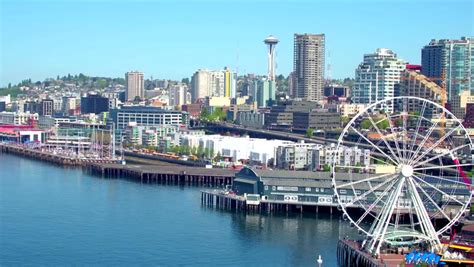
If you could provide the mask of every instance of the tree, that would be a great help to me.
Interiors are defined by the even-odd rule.
[[[207,146],[204,150],[204,154],[205,156],[203,157],[207,158],[210,158],[211,154],[210,156],[210,150]]]
[[[398,127],[399,127],[403,126],[403,120],[401,118],[397,118],[395,121],[395,125]]]
[[[219,150],[214,158],[215,161],[220,161],[222,156],[221,155],[220,151]]]
[[[330,172],[331,171],[331,167],[327,164],[326,163],[323,167],[323,171],[326,172]]]
[[[341,122],[344,127],[350,120],[349,117],[345,116],[342,116],[341,118]]]
[[[189,78],[184,78],[180,81],[183,83],[188,85],[190,83]]]
[[[106,85],[108,84],[106,80],[105,79],[101,79],[97,81],[97,86],[99,89],[103,89],[108,86]]]
[[[363,128],[361,129],[367,129],[371,128],[372,125],[369,119],[365,119],[361,122],[360,126]]]
[[[202,145],[199,145],[197,151],[198,157],[203,157],[204,151],[204,149]]]
[[[312,137],[314,133],[314,129],[310,128],[308,128],[306,132],[306,137],[311,138]]]
[[[380,129],[384,130],[388,128],[389,126],[390,128],[390,124],[387,118],[386,118],[382,120],[377,123],[377,125]]]
[[[200,119],[204,121],[209,121],[210,117],[210,113],[208,108],[206,107],[202,109],[200,115]]]

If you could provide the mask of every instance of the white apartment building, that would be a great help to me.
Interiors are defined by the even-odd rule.
[[[332,166],[334,161],[338,162],[340,166],[370,166],[370,149],[363,149],[356,147],[346,147],[342,146],[337,150],[335,145],[333,143],[332,145],[324,147],[320,149],[313,149],[313,155],[312,170],[314,171],[322,169],[324,165]]]
[[[26,112],[28,113],[18,112],[0,112],[0,124],[4,124],[23,125],[29,125],[32,120],[34,121],[38,121],[39,117],[38,113],[32,113]]]
[[[236,73],[232,72],[228,69],[225,69],[221,71],[212,71],[204,69],[198,69],[194,74],[192,78],[191,85],[191,91],[192,101],[194,102],[198,99],[202,99],[208,97],[229,97],[233,98],[236,94],[236,83],[237,77]]]
[[[383,48],[378,48],[375,53],[369,54],[365,54],[363,61],[358,67],[355,72],[355,83],[352,92],[352,99],[355,104],[370,104],[389,97],[393,97],[395,92],[395,85],[399,83],[401,74],[406,69],[406,62],[397,58],[397,55],[391,50]],[[386,107],[387,111],[392,112],[393,110],[393,104],[392,106]]]
[[[365,104],[354,104],[344,103],[339,106],[340,110],[341,116],[352,117],[360,112],[366,108],[368,106]]]
[[[248,161],[265,165],[269,164],[275,157],[276,147],[290,143],[293,143],[289,141],[258,139],[246,137],[238,137],[214,135],[195,136],[189,135],[183,135],[183,144],[198,148],[200,145],[203,149],[207,149],[212,152],[214,157],[218,153],[223,157],[228,158],[229,160],[234,162],[239,161]]]

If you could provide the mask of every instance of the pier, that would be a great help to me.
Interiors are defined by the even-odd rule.
[[[235,171],[224,169],[217,169],[197,167],[181,166],[175,166],[171,165],[167,166],[145,165],[131,165],[109,164],[98,164],[92,163],[84,166],[84,170],[89,174],[96,175],[106,178],[122,178],[137,181],[141,183],[149,183],[183,185],[194,185],[203,186],[224,187],[227,185],[231,185],[235,176]]]
[[[404,261],[404,256],[400,254],[393,254],[383,253],[377,258],[371,257],[373,256],[361,250],[359,243],[355,241],[342,239],[343,240],[339,240],[337,247],[337,257],[338,265],[342,267],[393,267],[400,266]]]
[[[0,152],[13,154],[24,157],[43,161],[61,165],[66,166],[84,166],[88,164],[95,163],[111,163],[117,161],[112,159],[106,158],[85,158],[77,157],[70,155],[60,154],[56,153],[56,154],[49,151],[44,151],[40,149],[35,149],[22,146],[14,144],[10,144],[0,143]]]
[[[308,212],[315,213],[324,212],[332,214],[338,212],[336,205],[325,205],[320,203],[308,202],[291,202],[262,199],[254,195],[236,195],[231,191],[224,189],[205,189],[201,191],[201,201],[203,205],[219,209],[230,211],[245,211],[265,214],[274,213],[299,213]]]

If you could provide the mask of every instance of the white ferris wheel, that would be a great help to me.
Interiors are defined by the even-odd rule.
[[[459,221],[469,208],[472,195],[470,178],[463,169],[467,166],[472,166],[472,140],[460,121],[449,111],[437,103],[422,98],[405,96],[389,98],[370,105],[350,120],[339,137],[332,166],[332,182],[339,209],[343,212],[343,218],[349,221],[366,238],[363,244],[363,249],[377,255],[385,246],[411,246],[416,244],[426,246],[433,250],[440,248],[440,236],[450,231],[452,226]],[[369,166],[350,160],[343,160],[344,147],[355,147],[368,151],[365,163],[370,162]]]

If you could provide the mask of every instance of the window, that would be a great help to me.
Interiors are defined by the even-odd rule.
[[[345,194],[348,192],[344,189],[341,189],[340,192],[340,194]]]
[[[307,192],[311,192],[311,188],[310,187],[306,187],[305,190]]]
[[[266,190],[268,190],[268,186],[266,184],[264,188]]]
[[[315,188],[315,192],[319,192],[319,188]]]

